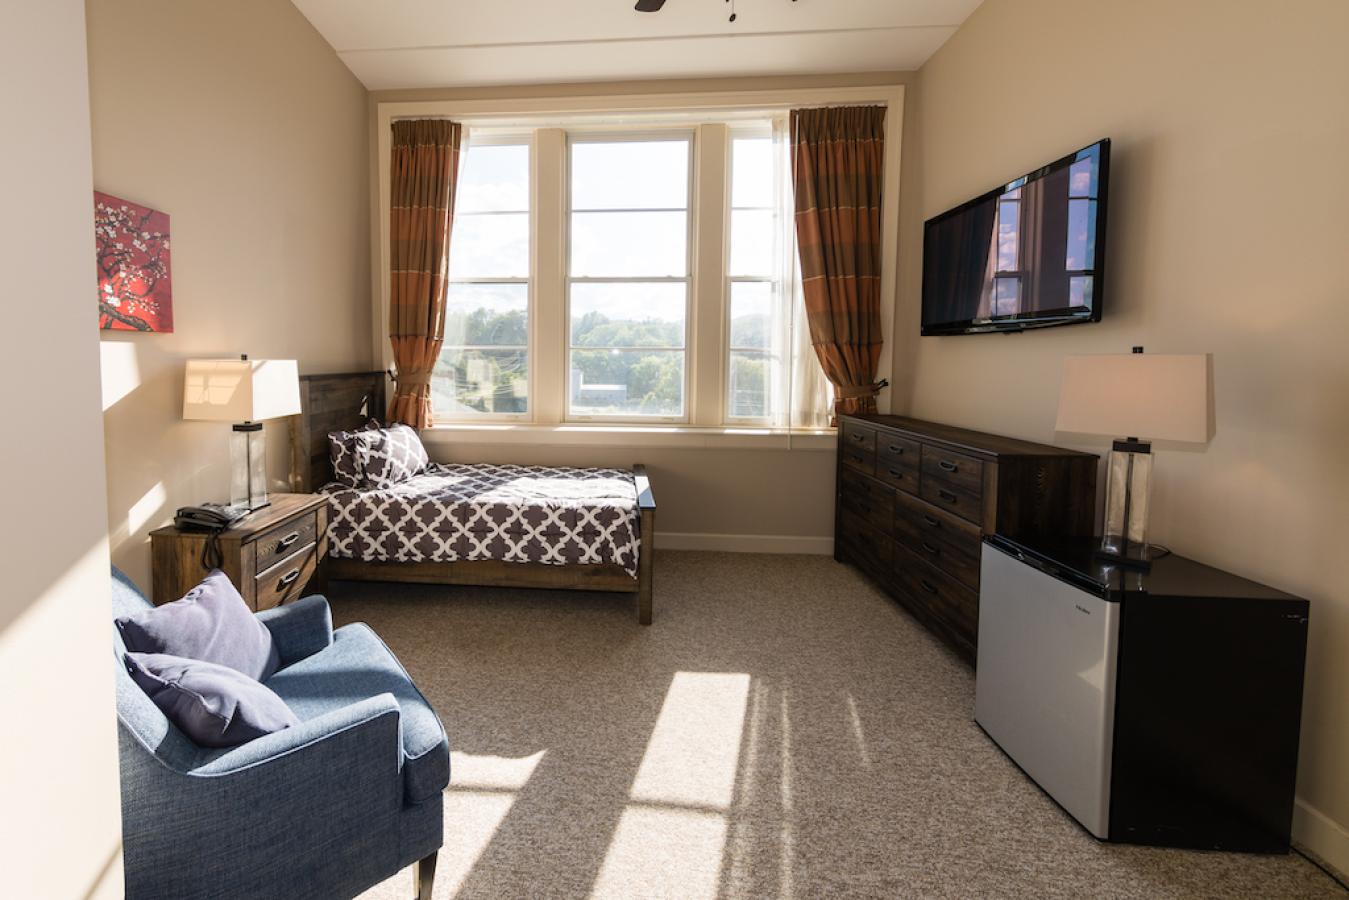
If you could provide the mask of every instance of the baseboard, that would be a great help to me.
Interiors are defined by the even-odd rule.
[[[662,532],[658,531],[656,537],[656,549],[685,550],[706,550],[748,553],[832,555],[834,544],[832,536],[764,535],[692,533]]]
[[[1342,876],[1349,875],[1349,830],[1339,824],[1300,798],[1295,801],[1292,835],[1295,844],[1319,857],[1321,861],[1337,871]]]

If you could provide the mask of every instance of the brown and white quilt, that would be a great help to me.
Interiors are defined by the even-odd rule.
[[[430,464],[423,473],[388,487],[359,489],[333,482],[321,489],[328,497],[331,516],[330,555],[341,558],[396,562],[483,560],[561,565],[617,563],[635,578],[640,550],[640,520],[633,474],[625,470],[485,464]]]

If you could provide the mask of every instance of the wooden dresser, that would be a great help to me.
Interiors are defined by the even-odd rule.
[[[977,636],[980,545],[984,533],[999,533],[1010,537],[1090,535],[1094,529],[1098,456],[899,416],[841,416],[836,487],[835,559],[857,566],[970,662],[974,661]]]
[[[253,611],[265,610],[301,596],[328,551],[328,504],[324,494],[270,494],[271,505],[251,514],[218,535],[223,558],[221,567]],[[201,561],[208,536],[203,532],[184,531],[170,525],[151,532],[152,574],[152,600],[157,605],[179,599],[208,574]]]

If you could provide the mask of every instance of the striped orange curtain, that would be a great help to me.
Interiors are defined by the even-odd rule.
[[[835,389],[834,415],[876,413],[877,372],[882,344],[880,309],[881,257],[880,233],[883,174],[885,107],[851,107],[792,110],[791,117],[791,149],[796,225],[806,317],[813,346],[823,370]]]
[[[397,376],[389,413],[390,422],[402,422],[419,429],[430,426],[432,419],[430,379],[442,345],[445,319],[449,244],[462,130],[460,124],[444,120],[408,120],[393,123],[391,174],[390,248],[391,280],[389,329]]]

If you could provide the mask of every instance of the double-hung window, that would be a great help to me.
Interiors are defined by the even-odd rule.
[[[676,421],[686,420],[688,317],[690,298],[690,183],[692,136],[688,131],[648,134],[572,134],[569,138],[567,292],[567,417],[573,419],[619,418]]]
[[[530,253],[530,145],[528,139],[474,139],[469,142],[461,160],[449,255],[449,275],[444,342],[432,379],[432,402],[437,418],[462,420],[494,416],[522,417],[529,413]]]

